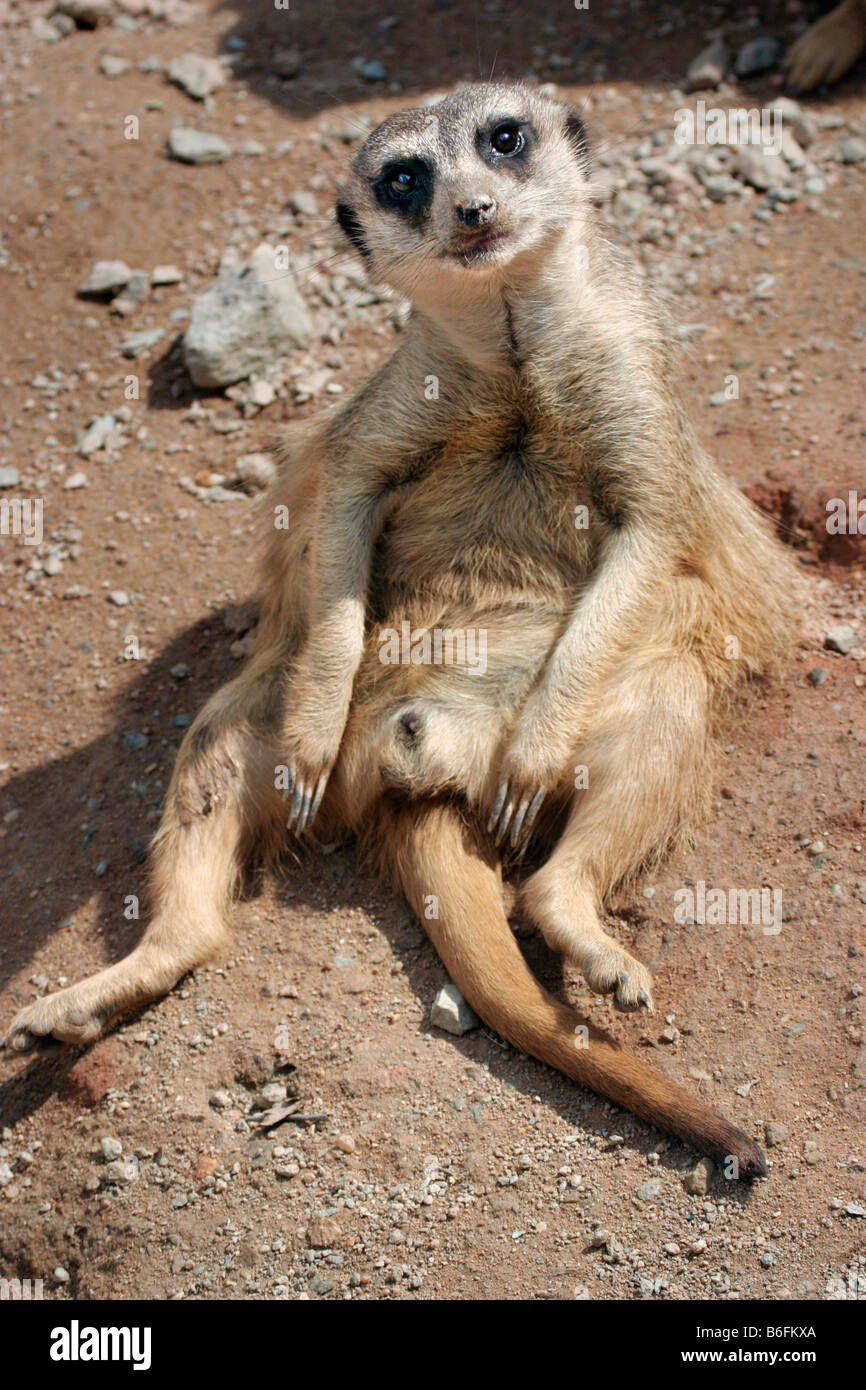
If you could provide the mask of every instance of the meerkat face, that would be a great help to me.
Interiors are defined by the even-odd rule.
[[[417,302],[461,288],[468,289],[467,278],[488,283],[507,280],[517,264],[575,222],[578,208],[586,202],[589,170],[588,142],[578,115],[521,85],[480,84],[463,87],[436,104],[391,116],[369,135],[355,160],[350,181],[340,191],[336,208],[338,222],[365,262],[372,280],[387,283]]]

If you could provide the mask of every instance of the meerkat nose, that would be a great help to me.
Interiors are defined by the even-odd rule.
[[[474,229],[488,225],[494,219],[497,209],[496,201],[491,197],[484,195],[472,199],[472,201],[456,205],[455,209],[458,220],[467,228]]]

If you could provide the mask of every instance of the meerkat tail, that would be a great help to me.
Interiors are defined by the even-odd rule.
[[[458,988],[484,1021],[511,1044],[680,1139],[723,1166],[736,1159],[736,1175],[744,1179],[766,1174],[765,1157],[756,1143],[734,1125],[598,1031],[548,993],[529,970],[505,916],[496,862],[479,835],[446,803],[415,803],[386,811],[391,823],[383,825],[390,867]]]

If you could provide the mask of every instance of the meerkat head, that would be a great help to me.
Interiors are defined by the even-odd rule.
[[[589,169],[588,141],[582,121],[575,113],[521,84],[467,84],[436,104],[391,115],[368,136],[354,161],[350,179],[339,191],[336,213],[339,225],[360,254],[373,281],[387,283],[417,302],[440,294],[444,281],[450,291],[469,290],[469,281],[494,285],[568,227],[586,204]]]

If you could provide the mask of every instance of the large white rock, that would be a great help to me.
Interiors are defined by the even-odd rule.
[[[194,384],[201,387],[223,387],[248,377],[253,371],[261,371],[294,348],[305,348],[312,334],[312,321],[289,269],[277,268],[275,248],[265,242],[255,250],[248,261],[224,268],[213,284],[194,302],[184,340],[184,360]]]

